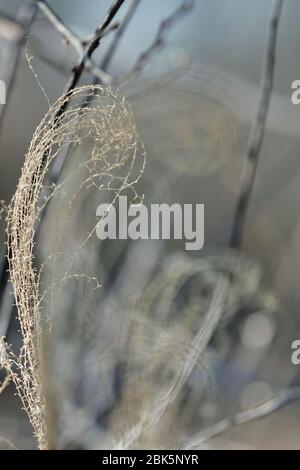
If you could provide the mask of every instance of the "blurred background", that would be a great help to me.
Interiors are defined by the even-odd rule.
[[[156,336],[155,330],[148,332],[148,327],[160,327],[160,308],[171,313],[172,323],[183,329],[185,335],[193,335],[198,327],[193,315],[199,316],[210,298],[216,274],[233,270],[233,254],[228,247],[250,128],[257,108],[266,35],[272,2],[255,0],[197,0],[191,12],[185,15],[170,28],[164,45],[153,54],[140,74],[120,86],[120,91],[132,106],[139,136],[144,143],[147,155],[146,169],[138,184],[138,191],[147,203],[154,202],[205,203],[205,246],[200,252],[184,252],[184,241],[93,242],[93,248],[81,260],[80,269],[99,275],[102,283],[101,293],[93,295],[87,285],[81,288],[67,287],[52,300],[51,309],[60,320],[76,308],[76,319],[90,318],[89,327],[76,326],[76,334],[90,338],[76,349],[77,364],[71,353],[67,363],[56,372],[59,379],[68,370],[85,365],[83,384],[76,382],[62,411],[60,446],[68,448],[105,448],[126,414],[122,410],[122,399],[126,406],[126,379],[145,366],[142,359],[124,360],[124,350],[110,352],[114,360],[96,360],[115,335],[113,315],[129,310],[131,305],[147,320],[138,330],[136,343],[130,348],[138,357],[145,337]],[[182,436],[166,442],[167,448],[222,419],[271,397],[279,390],[299,385],[299,367],[291,363],[291,343],[300,337],[299,307],[300,233],[298,206],[300,191],[299,130],[300,107],[291,103],[291,83],[300,78],[299,48],[300,34],[298,23],[300,4],[298,0],[285,0],[280,21],[273,92],[255,184],[245,228],[239,264],[224,321],[212,339],[197,369],[188,382],[176,410]],[[14,193],[33,133],[49,106],[41,89],[43,87],[51,103],[62,95],[67,80],[78,57],[71,45],[66,43],[33,1],[0,0],[0,79],[7,83],[7,103],[0,106],[0,199],[8,205]],[[300,449],[299,436],[300,405],[297,401],[263,419],[240,427],[208,443],[216,448]],[[181,5],[181,0],[141,0],[127,28],[107,70],[113,77],[121,77],[131,70],[140,54],[151,44],[162,21]],[[70,29],[83,38],[91,36],[111,4],[111,0],[65,1],[48,0],[48,4]],[[0,436],[9,440],[19,448],[35,448],[31,427],[11,384],[0,398]],[[56,246],[53,238],[63,211],[58,200],[47,213],[38,240],[37,257],[42,260]],[[81,199],[90,208],[85,215],[92,221],[101,196],[87,191]],[[92,58],[100,64],[114,37],[112,32],[104,38]],[[20,341],[15,311],[8,330],[9,344],[18,345]],[[167,417],[161,431],[164,436],[173,430],[175,419]],[[74,238],[72,228],[79,221],[72,216],[69,226],[63,228],[66,237]],[[92,84],[93,76],[85,71],[79,83]],[[63,352],[72,335],[58,338]],[[101,331],[96,339],[90,336],[98,320]],[[122,21],[128,7],[125,2],[116,19]],[[4,253],[5,222],[1,219],[1,240]],[[103,391],[91,400],[91,390],[97,386]],[[150,355],[157,346],[154,340],[150,347]],[[175,340],[173,347],[179,351],[180,347]],[[87,410],[84,416],[77,411]],[[205,266],[203,275],[199,266]]]

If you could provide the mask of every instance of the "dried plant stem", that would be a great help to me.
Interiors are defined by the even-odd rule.
[[[46,175],[52,163],[59,154],[61,148],[71,143],[77,144],[87,137],[95,139],[95,145],[84,168],[89,168],[89,175],[76,192],[74,198],[81,189],[92,184],[103,191],[106,187],[103,183],[104,176],[108,178],[107,187],[114,195],[114,201],[123,190],[131,190],[135,196],[134,186],[143,172],[145,163],[145,155],[143,146],[136,133],[134,116],[128,103],[109,87],[87,86],[72,90],[68,96],[63,95],[49,110],[34,133],[25,161],[17,188],[8,212],[9,270],[14,292],[23,343],[18,357],[14,356],[2,340],[0,346],[8,353],[2,355],[1,365],[10,373],[37,437],[40,450],[52,447],[48,433],[47,414],[49,388],[48,363],[49,359],[45,349],[49,332],[41,321],[41,304],[44,296],[40,294],[39,275],[34,266],[34,251],[35,223],[40,213],[39,202]],[[58,112],[66,101],[70,104],[60,116],[58,126],[57,117]],[[135,163],[140,155],[142,158],[136,173]],[[88,99],[93,94],[94,104],[90,108]],[[86,240],[76,250],[76,254],[85,246]],[[120,168],[124,170],[124,176],[119,174]],[[106,160],[109,151],[113,156]],[[64,278],[72,276],[68,272]],[[82,101],[86,103],[83,108]],[[95,226],[89,235],[93,233]]]
[[[125,0],[115,0],[108,12],[93,35],[83,48],[79,62],[75,66],[65,88],[64,96],[68,99],[62,100],[61,108],[57,110],[57,114],[55,120],[58,124],[60,118],[67,108],[70,95],[70,92],[76,87],[87,64],[89,64],[93,53],[97,48],[101,39],[106,33],[112,22]],[[8,280],[8,264],[7,255],[3,254],[1,258],[0,273],[0,290],[3,292],[2,297],[4,300],[9,298],[10,294],[10,288],[7,282]],[[65,26],[43,0],[38,0],[38,5],[43,9],[44,13],[48,12],[49,17],[56,26],[59,31],[70,38],[74,38],[73,32],[67,31]],[[4,321],[0,325],[1,327],[0,336],[6,336],[11,316],[13,306],[12,301],[8,303],[10,307],[8,309],[5,301]],[[56,170],[54,177],[49,179],[56,181],[59,175]],[[104,76],[101,71],[101,77],[98,76],[98,80],[101,84]],[[61,169],[63,164],[64,158],[62,158],[59,167]],[[47,160],[47,154],[46,153],[43,160]],[[8,257],[10,248],[8,242]]]
[[[270,103],[273,86],[275,65],[276,48],[279,22],[283,4],[283,0],[273,0],[272,9],[269,24],[261,82],[261,86],[260,95],[257,113],[253,123],[249,138],[247,153],[242,173],[239,195],[234,218],[230,241],[230,246],[234,248],[240,248],[247,211],[253,189],[258,162],[264,136],[266,124]]]

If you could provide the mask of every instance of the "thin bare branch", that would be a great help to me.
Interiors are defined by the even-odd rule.
[[[81,54],[83,49],[82,42],[81,38],[74,32],[63,23],[63,22],[46,2],[42,0],[37,0],[37,4],[39,8],[43,13],[49,21],[59,33],[69,44],[71,44],[78,53]]]
[[[107,70],[107,68],[119,44],[126,29],[141,1],[142,0],[132,0],[132,2],[121,24],[116,33],[114,38],[103,59],[101,63],[101,68],[105,70]]]
[[[86,64],[89,64],[92,55],[99,45],[101,40],[107,29],[110,25],[116,15],[123,4],[125,0],[115,0],[112,6],[108,12],[104,19],[96,30],[94,35],[88,43],[85,48],[83,53],[80,58],[78,62],[73,68],[73,73],[66,87],[65,93],[67,94],[75,88],[78,83]]]
[[[142,71],[153,55],[159,49],[163,47],[166,42],[166,38],[168,34],[175,24],[191,11],[194,6],[196,2],[195,0],[184,0],[180,7],[175,10],[171,15],[162,21],[159,27],[155,37],[151,45],[143,52],[141,54],[137,60],[131,71],[119,80],[120,84],[126,82],[130,79],[134,78]]]
[[[248,207],[254,184],[257,167],[265,131],[266,122],[268,114],[273,86],[275,65],[276,48],[279,22],[283,4],[283,0],[273,0],[272,8],[270,17],[261,82],[261,86],[259,102],[257,112],[252,127],[249,138],[247,153],[242,173],[241,182],[238,200],[234,218],[230,242],[230,246],[234,248],[239,248],[241,244],[243,231]]]
[[[65,24],[48,4],[45,0],[35,0],[40,10],[42,11],[49,21],[67,42],[71,44],[80,56],[83,52],[84,48],[92,44],[116,29],[119,25],[119,23],[115,23],[111,25],[108,22],[108,26],[100,28],[97,28],[93,35],[88,39],[82,39]]]
[[[252,408],[242,412],[240,412],[233,416],[224,419],[198,433],[183,450],[189,450],[201,447],[205,442],[222,434],[238,426],[264,417],[295,401],[300,399],[300,387],[293,387],[279,392],[272,398],[261,404],[257,405]]]
[[[112,5],[104,19],[100,25],[96,30],[87,47],[86,54],[87,57],[91,57],[92,54],[98,46],[102,37],[103,37],[115,16],[116,15],[123,4],[125,0],[115,0]]]
[[[68,27],[64,23],[56,14],[48,4],[43,0],[37,0],[37,4],[41,10],[48,19],[53,26],[58,32],[76,51],[80,57],[83,57],[88,46],[90,44],[99,39],[99,32],[96,31],[94,35],[90,39],[86,40],[82,40],[79,36]],[[87,57],[85,61],[85,68],[99,79],[102,83],[106,84],[110,84],[112,80],[110,76],[99,68],[91,58]],[[116,24],[114,24],[112,28],[108,28],[109,32],[116,28]],[[102,32],[102,37],[108,32],[106,31]]]

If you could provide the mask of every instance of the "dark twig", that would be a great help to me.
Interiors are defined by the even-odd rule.
[[[73,72],[67,84],[65,91],[66,95],[76,87],[86,66],[86,62],[89,62],[94,51],[96,50],[100,43],[101,39],[105,34],[106,30],[123,4],[125,0],[115,0],[112,6],[108,12],[104,19],[96,30],[93,36],[85,47],[83,52],[77,64],[73,68]],[[67,106],[68,101],[65,101],[61,108],[58,112],[56,117],[59,118],[64,111]]]
[[[46,2],[42,0],[37,0],[37,4],[40,9],[48,19],[53,26],[64,39],[68,43],[73,47],[81,58],[85,55],[85,51],[89,44],[93,43],[99,39],[99,33],[96,31],[94,35],[88,40],[83,40],[75,33],[68,27],[63,22]],[[85,69],[95,75],[102,83],[107,84],[111,84],[111,77],[99,68],[95,63],[90,57],[86,57],[85,62]],[[102,37],[108,33],[105,29],[102,33]],[[112,29],[108,28],[110,33],[111,30],[116,28],[116,24],[114,24]]]
[[[193,438],[185,448],[185,450],[195,449],[201,447],[206,442],[238,426],[263,418],[285,406],[295,401],[300,399],[300,387],[293,387],[279,392],[272,398],[264,403],[242,412],[240,412],[233,416],[224,419],[200,432],[195,436]]]
[[[275,59],[278,30],[278,26],[283,4],[283,0],[273,0],[272,9],[270,19],[262,74],[260,96],[257,113],[254,120],[249,138],[247,153],[242,173],[239,195],[233,223],[230,241],[230,246],[234,248],[239,248],[241,244],[243,231],[248,207],[254,184],[258,161],[262,145],[269,108],[274,79]]]
[[[155,37],[152,43],[139,57],[130,72],[120,79],[119,82],[122,83],[127,82],[129,79],[134,78],[142,71],[147,63],[151,58],[156,51],[164,46],[166,41],[166,37],[171,28],[184,16],[190,12],[194,6],[197,0],[184,0],[180,7],[174,11],[171,15],[162,21],[159,27]]]

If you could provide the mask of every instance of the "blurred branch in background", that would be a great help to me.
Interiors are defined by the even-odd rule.
[[[295,401],[300,399],[300,387],[292,387],[286,390],[279,391],[276,396],[265,402],[250,409],[240,412],[233,416],[224,419],[195,435],[188,445],[184,448],[185,450],[198,449],[206,442],[236,427],[264,417]]]
[[[1,28],[1,32],[0,36],[8,43],[5,49],[7,51],[1,59],[0,70],[1,68],[1,78],[6,82],[6,105],[8,103],[15,78],[16,78],[16,71],[23,44],[27,36],[36,15],[37,9],[34,3],[25,1],[27,2],[22,2],[18,12],[14,21],[10,19],[1,18],[0,22]],[[0,106],[0,127],[1,127],[5,111],[7,106]]]
[[[106,71],[114,54],[122,38],[122,37],[126,30],[135,12],[141,1],[142,0],[133,0],[121,24],[118,28],[114,38],[103,59],[101,63],[101,68]]]
[[[151,45],[144,51],[140,55],[136,62],[131,71],[119,80],[119,83],[123,83],[135,78],[141,72],[157,50],[164,46],[166,41],[166,36],[176,23],[189,13],[195,5],[195,0],[184,0],[180,7],[174,11],[171,15],[163,20],[160,25],[157,32],[155,37]]]
[[[276,56],[276,47],[279,22],[283,4],[283,0],[273,0],[272,9],[268,28],[268,32],[261,81],[261,87],[257,113],[253,123],[249,138],[247,154],[245,159],[243,168],[238,199],[231,233],[230,246],[234,248],[240,248],[248,208],[254,184],[258,161],[262,145],[270,103],[273,86]]]
[[[79,36],[66,26],[63,22],[55,13],[45,1],[39,0],[36,2],[40,9],[45,15],[53,26],[58,32],[76,51],[80,57],[84,57],[86,46],[91,42],[101,38],[94,38],[94,36],[88,40],[82,40]],[[111,83],[111,77],[103,71],[96,65],[92,59],[87,57],[85,66],[86,70],[97,76],[102,83],[107,84]],[[108,27],[109,31],[105,31],[103,35],[107,34],[112,30]],[[113,30],[119,25],[114,23]]]
[[[19,59],[24,42],[30,30],[32,24],[36,16],[37,10],[36,5],[31,2],[23,2],[20,7],[16,16],[15,20],[2,18],[1,21],[1,35],[3,39],[7,41],[4,54],[1,60],[1,75],[4,79],[6,84],[6,106],[0,106],[0,129],[1,129],[11,94],[16,75]],[[2,306],[0,318],[0,332],[6,332],[10,318],[12,301],[10,291],[7,287],[8,275],[8,264],[6,255],[3,253],[0,260],[0,292],[2,292],[1,304]]]

